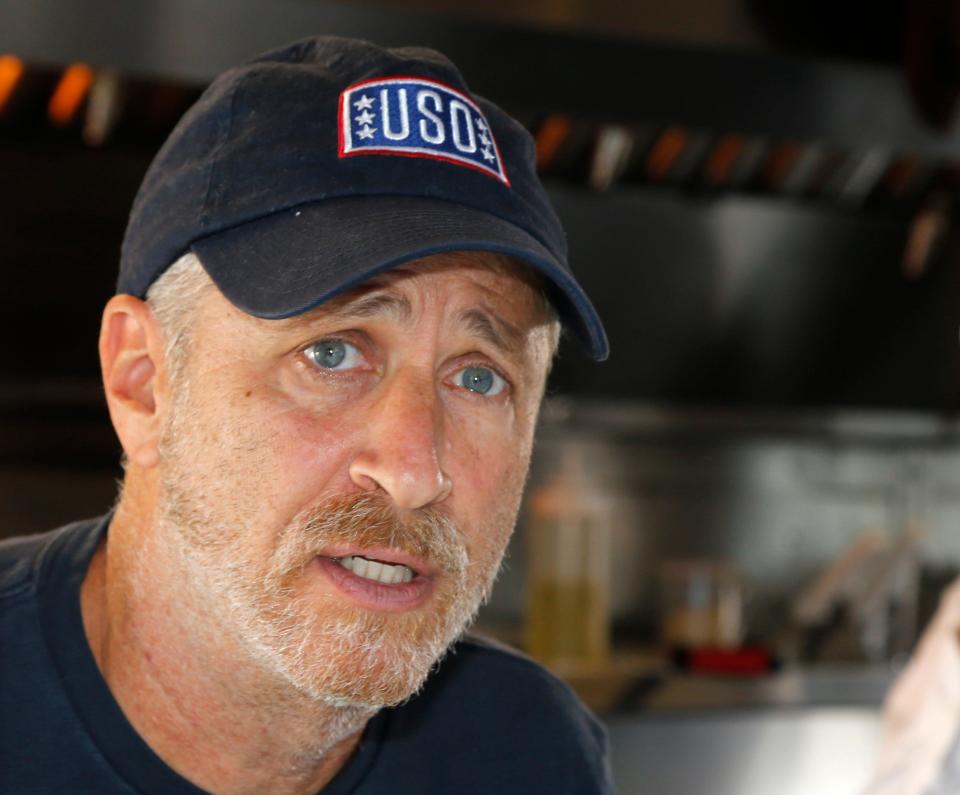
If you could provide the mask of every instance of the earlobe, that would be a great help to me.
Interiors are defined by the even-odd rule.
[[[159,326],[149,307],[144,301],[129,295],[116,295],[108,302],[103,313],[99,345],[103,384],[112,421],[126,455],[130,461],[146,468],[156,466],[158,459],[159,424],[157,406],[158,375],[162,366],[162,338]]]

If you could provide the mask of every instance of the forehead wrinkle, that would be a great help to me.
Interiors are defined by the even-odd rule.
[[[332,320],[337,321],[367,318],[385,314],[394,316],[401,323],[408,322],[412,314],[412,308],[409,301],[404,296],[388,292],[381,292],[385,286],[370,284],[350,291],[335,297],[313,309],[292,317],[277,319],[264,319],[245,315],[259,327],[270,333],[281,334],[307,327],[319,322]]]
[[[412,308],[408,299],[401,295],[389,292],[374,292],[370,294],[360,296],[352,300],[347,300],[340,305],[331,307],[327,305],[325,314],[330,317],[358,318],[362,319],[384,314],[392,315],[400,323],[408,322],[412,316]]]
[[[417,272],[399,267],[390,273],[380,274],[363,284],[356,286],[301,314],[289,318],[265,319],[248,315],[241,310],[234,311],[272,337],[307,328],[321,322],[339,322],[385,315],[392,316],[398,323],[409,325],[414,313],[410,300],[400,292],[393,289],[395,283],[405,276],[416,276]],[[461,310],[454,318],[455,322],[468,333],[511,355],[517,355],[525,347],[526,335],[523,330],[483,303],[480,305]]]

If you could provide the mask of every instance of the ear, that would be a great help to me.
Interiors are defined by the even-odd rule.
[[[159,324],[147,304],[134,296],[121,294],[110,299],[103,312],[99,344],[102,377],[111,419],[126,455],[130,461],[146,468],[155,467],[159,459],[160,413],[157,406],[163,404],[162,395],[165,379],[163,338]]]

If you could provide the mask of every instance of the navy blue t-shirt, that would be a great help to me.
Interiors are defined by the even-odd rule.
[[[181,795],[203,792],[168,767],[136,733],[113,698],[87,644],[81,619],[79,588],[97,544],[109,525],[107,518],[73,524],[47,534],[0,542],[0,794]],[[482,641],[469,638],[458,643],[428,680],[420,694],[399,707],[381,710],[367,725],[355,755],[322,791],[324,795],[452,795],[585,795],[613,793],[603,729],[564,684],[526,658]]]

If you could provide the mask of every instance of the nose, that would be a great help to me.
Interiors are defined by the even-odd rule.
[[[453,484],[442,467],[442,440],[443,426],[438,397],[431,376],[422,377],[410,372],[399,372],[381,386],[381,392],[372,409],[363,446],[350,463],[349,474],[352,481],[365,491],[383,490],[398,508],[412,510],[440,502],[450,493]]]

